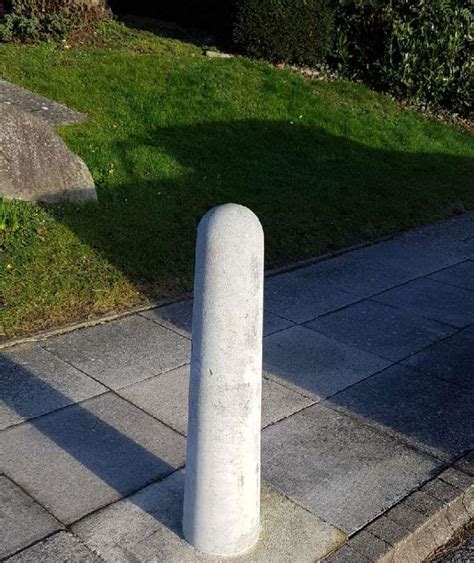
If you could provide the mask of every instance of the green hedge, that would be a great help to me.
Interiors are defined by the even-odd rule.
[[[446,107],[463,114],[472,113],[472,94],[474,90],[472,52],[471,0],[370,0],[338,0],[335,19],[336,37],[334,60],[347,73],[404,99]]]
[[[233,29],[233,40],[237,49],[247,55],[276,62],[289,62],[312,65],[323,62],[331,46],[333,26],[333,10],[325,0],[237,0],[235,7]]]
[[[0,40],[7,41],[17,40],[26,41],[36,41],[53,39],[60,40],[64,39],[71,33],[92,28],[98,21],[110,16],[105,0],[98,3],[78,3],[73,0],[11,0],[7,8],[8,12],[6,16],[5,21],[0,29]]]

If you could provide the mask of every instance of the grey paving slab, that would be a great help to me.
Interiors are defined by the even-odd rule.
[[[183,335],[188,338],[191,338],[192,326],[192,312],[193,300],[184,301],[157,308],[141,313],[141,315]],[[292,326],[292,322],[273,314],[268,311],[264,311],[264,321],[263,334],[267,335]]]
[[[467,331],[462,331],[402,361],[403,364],[414,369],[419,372],[453,382],[474,392],[474,334]]]
[[[61,528],[61,524],[43,508],[7,477],[0,475],[0,557],[6,557],[26,547]]]
[[[396,522],[384,516],[380,516],[365,529],[369,532],[389,544],[393,546],[405,539],[408,534],[407,529]]]
[[[82,403],[8,429],[2,432],[3,464],[6,472],[14,476],[16,481],[62,522],[68,524],[87,514],[168,474],[184,463],[184,438],[158,421],[112,393],[108,393]]]
[[[183,489],[183,473],[177,472],[159,483],[151,485],[127,499],[114,504],[85,519],[74,526],[73,531],[106,561],[111,563],[132,561],[137,562],[162,561],[179,563],[199,561],[224,561],[220,558],[207,557],[191,548],[182,538],[181,529]],[[231,559],[240,562],[312,562],[321,558],[344,541],[345,537],[340,531],[298,506],[270,487],[263,485],[261,502],[262,530],[260,541],[250,553]]]
[[[471,324],[474,320],[474,292],[425,278],[422,278],[390,290],[373,298],[374,301],[392,306],[426,318],[445,323],[457,328],[463,328]]]
[[[189,366],[185,366],[138,383],[118,391],[119,394],[153,416],[159,419],[185,436],[187,431],[188,406]],[[312,400],[274,382],[264,379],[262,385],[262,428],[267,426],[313,404]]]
[[[297,326],[267,337],[263,345],[264,372],[267,377],[295,390],[316,401],[329,396],[366,377],[390,365],[388,361],[339,342],[304,327]]]
[[[422,375],[402,366],[396,365],[340,393],[331,399],[331,403],[334,407],[354,416],[361,417],[366,423],[376,425],[406,441],[442,459],[451,460],[474,446],[474,430],[472,424],[474,416],[474,395],[454,384]]]
[[[404,446],[400,441],[320,404],[309,408],[268,428],[263,432],[262,463],[263,475],[266,480],[301,505],[347,533],[354,533],[392,506],[412,490],[430,478],[442,463],[432,457]]]
[[[326,261],[320,262],[307,268],[307,275],[312,277],[315,283],[319,279],[327,286],[336,288],[356,295],[361,298],[370,296],[415,278],[417,274],[409,270],[391,266],[380,262],[371,257],[366,256],[359,251],[355,251]]]
[[[67,364],[37,345],[33,344],[14,348],[0,352],[0,430],[22,421],[36,417],[105,392],[107,389],[86,375]]]
[[[324,562],[331,563],[370,563],[368,557],[357,551],[352,548],[348,542],[328,557],[323,560]]]
[[[265,284],[265,308],[285,318],[297,323],[301,323],[315,318],[320,315],[357,301],[359,297],[346,291],[337,288],[330,282],[314,274],[316,268],[308,267],[295,271],[279,275],[268,279]]]
[[[398,361],[446,337],[455,333],[455,329],[441,323],[423,318],[417,315],[375,302],[366,300],[310,322],[306,326],[326,335],[366,351],[394,361]]]
[[[426,523],[426,518],[422,513],[415,510],[406,503],[402,502],[392,508],[384,515],[390,520],[405,528],[411,532],[414,532]]]
[[[420,490],[425,493],[447,504],[452,502],[459,497],[460,493],[459,489],[437,478],[430,481],[423,486]]]
[[[474,291],[474,261],[466,261],[444,269],[429,276],[429,278],[439,282],[443,282],[466,289]]]
[[[401,235],[399,238],[404,241],[421,246],[427,251],[432,251],[446,254],[461,259],[471,258],[474,257],[474,225],[473,212],[462,216],[456,217],[449,221],[420,228]]]
[[[114,389],[119,388],[186,364],[190,358],[190,344],[189,340],[137,314],[123,319],[74,332],[60,337],[44,341],[44,347],[62,359]]]
[[[450,266],[459,262],[457,258],[442,253],[430,251],[423,248],[398,239],[392,239],[365,248],[357,251],[354,254],[361,258],[366,258],[380,263],[381,264],[412,272],[418,276],[422,276]]]
[[[474,477],[474,449],[465,456],[456,462],[455,467],[473,477]]]
[[[390,545],[383,540],[369,532],[368,530],[363,530],[351,539],[350,544],[353,549],[366,556],[371,561],[377,561],[386,554],[390,549]]]
[[[100,563],[102,560],[74,536],[67,532],[60,532],[7,559],[8,563],[60,563],[64,562],[71,563]]]
[[[81,113],[66,106],[44,97],[6,81],[0,79],[0,106],[5,105],[11,105],[19,109],[33,114],[44,119],[48,123],[53,126],[58,125],[71,124],[81,122],[87,119],[86,115]]]
[[[448,237],[453,240],[466,241],[474,238],[474,212],[468,212],[455,216],[448,220],[428,225],[408,232],[407,234],[414,234],[418,233],[423,235],[428,234],[435,236]]]
[[[441,473],[439,476],[440,479],[462,491],[467,491],[474,483],[474,477],[471,475],[459,470],[454,467],[450,467]]]

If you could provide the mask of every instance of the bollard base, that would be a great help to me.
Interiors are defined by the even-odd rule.
[[[151,485],[133,495],[99,511],[81,521],[73,527],[73,532],[106,561],[128,561],[132,553],[134,561],[164,561],[168,563],[181,563],[235,561],[241,563],[266,563],[270,562],[289,563],[309,563],[321,559],[340,546],[347,539],[345,534],[295,503],[268,485],[262,483],[261,506],[261,531],[259,540],[251,550],[234,557],[208,556],[192,548],[181,535],[182,504],[184,481],[183,472],[179,471],[159,482]]]

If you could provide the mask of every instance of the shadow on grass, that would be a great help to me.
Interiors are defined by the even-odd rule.
[[[175,22],[176,18],[170,13],[155,11],[148,5],[141,7],[137,4],[135,14],[130,13],[130,6],[127,7],[120,2],[115,2],[115,7],[112,2],[113,11],[118,13],[118,20],[129,28],[134,30],[150,32],[160,38],[167,39],[174,39],[197,46],[202,48],[212,46],[216,44],[216,39],[211,35],[202,29],[196,29],[189,27],[184,28]]]
[[[191,288],[196,224],[208,208],[231,201],[248,206],[259,216],[266,234],[266,262],[268,267],[279,266],[374,237],[446,217],[474,204],[474,192],[471,188],[474,159],[438,154],[408,153],[377,149],[298,123],[246,120],[157,128],[144,135],[131,136],[113,146],[126,181],[107,188],[99,188],[99,204],[82,209],[50,206],[50,213],[70,228],[82,242],[95,249],[123,272],[148,297],[154,298],[165,293],[178,293]]]

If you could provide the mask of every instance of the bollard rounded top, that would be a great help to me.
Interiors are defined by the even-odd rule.
[[[260,222],[257,216],[248,208],[239,204],[227,203],[213,208],[204,215],[201,220],[198,227],[198,233],[203,234],[210,231],[218,233],[227,234],[233,233],[238,235],[240,233],[259,239],[263,237],[263,230]]]

